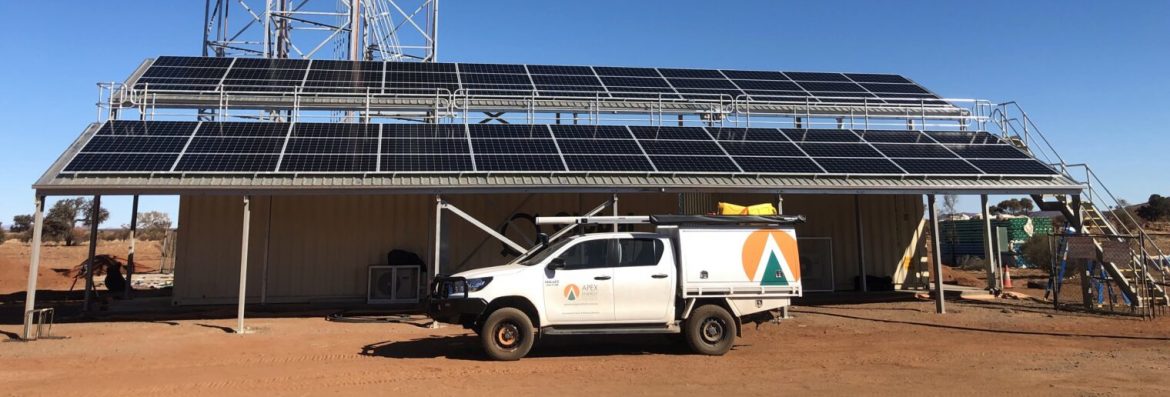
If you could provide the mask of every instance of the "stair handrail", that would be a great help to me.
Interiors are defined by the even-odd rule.
[[[1121,203],[1091,168],[1086,164],[1069,164],[1060,154],[1052,143],[1017,101],[1009,101],[996,104],[989,117],[1004,135],[1011,135],[1022,140],[1030,153],[1043,156],[1065,176],[1084,185],[1088,198],[1087,203],[1092,205],[1103,221],[1116,231],[1119,225],[1126,234],[1139,236],[1151,246],[1149,248],[1143,245],[1141,253],[1150,259],[1152,251],[1157,254],[1157,259],[1148,261],[1161,273],[1163,285],[1170,276],[1170,259],[1144,229],[1138,221]],[[1131,229],[1121,217],[1114,212],[1108,216],[1101,211],[1097,201],[1107,199],[1112,201],[1112,205],[1106,205],[1105,208],[1119,209],[1134,227]],[[1086,176],[1083,182],[1072,175],[1070,168],[1084,168]],[[1031,142],[1038,140],[1043,145],[1032,145]],[[1110,215],[1115,220],[1109,220]],[[1105,193],[1104,197],[1099,193]]]
[[[1164,274],[1170,271],[1166,267],[1164,261],[1166,261],[1164,252],[1141,226],[1137,219],[1128,211],[1101,180],[1088,164],[1078,164],[1077,166],[1084,168],[1086,175],[1086,179],[1096,182],[1096,186],[1104,192],[1108,198],[1114,202],[1113,210],[1108,211],[1112,213],[1112,215],[1123,228],[1125,233],[1131,235],[1136,234],[1146,240],[1153,249],[1158,254],[1158,259],[1154,261],[1156,268]],[[1135,227],[1132,229],[1125,225],[1125,221],[1115,212],[1122,212],[1128,220]],[[1099,208],[1095,209],[1101,215],[1103,220],[1109,222]],[[1149,250],[1144,246],[1142,248],[1149,255]],[[1100,197],[1100,193],[1094,193],[1094,196]],[[1118,225],[1111,225],[1116,229]]]

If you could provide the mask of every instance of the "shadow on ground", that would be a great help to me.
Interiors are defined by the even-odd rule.
[[[615,356],[631,355],[679,355],[692,354],[680,336],[676,335],[614,335],[592,336],[547,336],[540,339],[526,358]],[[364,346],[360,354],[367,356],[402,359],[419,358],[444,358],[462,360],[490,361],[482,349],[477,335],[470,335],[439,336],[403,341],[384,341]],[[737,344],[732,350],[748,346]]]
[[[883,323],[917,326],[964,331],[1005,334],[1062,337],[1100,338],[1104,339],[1135,340],[1170,341],[1170,337],[1154,337],[1096,334],[1033,331],[987,328],[965,326],[913,321],[885,319],[862,316],[818,311],[798,310],[794,312],[804,315],[817,315]]]

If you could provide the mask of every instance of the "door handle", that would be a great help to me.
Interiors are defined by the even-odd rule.
[[[602,281],[611,279],[611,276],[597,276],[593,278],[596,280],[600,280]]]
[[[651,276],[653,277],[651,278],[660,279],[666,278],[669,276],[666,274],[655,274]]]

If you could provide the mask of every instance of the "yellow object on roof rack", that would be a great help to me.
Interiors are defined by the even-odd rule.
[[[775,206],[770,203],[759,204],[748,206],[744,206],[723,202],[718,202],[718,215],[777,215],[777,210]]]

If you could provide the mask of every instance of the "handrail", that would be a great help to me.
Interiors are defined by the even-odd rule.
[[[1139,236],[1143,242],[1140,252],[1134,252],[1144,264],[1149,261],[1161,276],[1161,284],[1165,285],[1170,276],[1170,259],[1160,247],[1141,226],[1140,222],[1130,213],[1090,166],[1084,163],[1070,164],[1063,158],[1040,128],[1015,100],[996,104],[988,116],[1006,137],[1010,135],[1022,139],[1028,151],[1035,155],[1043,156],[1065,176],[1083,185],[1087,196],[1085,201],[1113,233]],[[1083,181],[1073,175],[1072,168],[1084,169]],[[1030,144],[1037,139],[1042,145],[1038,147]],[[1157,259],[1151,259],[1151,253],[1156,253]],[[1109,209],[1102,212],[1102,208]]]

